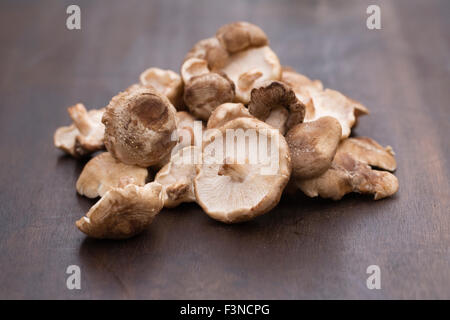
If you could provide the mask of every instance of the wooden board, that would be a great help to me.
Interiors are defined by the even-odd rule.
[[[367,30],[366,9],[371,1],[167,1],[77,1],[81,8],[82,28],[79,32],[66,30],[66,8],[72,1],[2,1],[0,5],[0,294],[0,298],[150,298],[253,298],[257,299],[338,298],[450,298],[450,120],[450,3],[446,1],[381,1],[382,30]],[[145,234],[126,241],[98,241],[87,239],[73,224],[95,202],[76,195],[75,182],[84,164],[64,155],[52,145],[52,137],[56,127],[70,123],[65,108],[80,101],[90,108],[104,107],[113,95],[136,81],[141,71],[151,66],[178,70],[185,54],[197,40],[211,36],[220,25],[237,20],[247,20],[258,24],[265,30],[282,62],[313,78],[321,79],[326,87],[339,90],[370,107],[371,115],[361,120],[354,134],[372,137],[384,145],[392,145],[397,155],[400,190],[393,198],[377,201],[354,194],[338,202],[306,198],[300,194],[294,198],[284,198],[272,212],[249,223],[230,226],[218,223],[209,218],[194,204],[163,211]],[[70,265],[80,265],[82,290],[66,289],[66,268]],[[381,291],[366,288],[366,267],[377,264],[381,270]]]

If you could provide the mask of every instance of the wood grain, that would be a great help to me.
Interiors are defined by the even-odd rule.
[[[257,299],[338,298],[450,298],[450,141],[449,137],[450,65],[450,3],[446,1],[401,1],[379,2],[382,10],[382,30],[371,31],[366,28],[366,8],[372,1],[163,1],[99,1],[77,1],[82,11],[82,31],[70,31],[65,28],[66,7],[75,1],[2,1],[0,5],[0,283],[0,298],[66,299],[129,298],[253,298]],[[400,191],[392,198],[375,202],[366,197],[351,195],[338,202],[310,199],[301,195],[284,199],[271,213],[251,222],[234,226],[223,225],[210,219],[194,203],[163,211],[146,233],[127,241],[98,241],[87,239],[76,229],[74,222],[87,211],[93,202],[75,194],[75,182],[84,164],[63,155],[52,146],[52,134],[57,127],[69,123],[66,107],[80,101],[90,108],[104,107],[114,94],[137,81],[139,73],[151,65],[178,70],[183,56],[197,40],[211,36],[221,24],[236,20],[248,20],[261,26],[270,37],[272,46],[282,62],[362,102],[370,108],[371,114],[360,122],[355,134],[370,136],[385,145],[392,145],[397,154]],[[73,264],[80,265],[82,273],[82,290],[66,289],[66,267]],[[382,290],[366,289],[366,267],[373,264],[379,265],[382,273]]]

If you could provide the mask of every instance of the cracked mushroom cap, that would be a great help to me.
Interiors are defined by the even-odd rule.
[[[341,127],[338,121],[332,117],[322,117],[315,121],[298,124],[291,129],[286,135],[286,140],[290,149],[292,168],[292,175],[297,179],[307,179],[321,175],[330,167],[339,145],[341,134]]]
[[[87,214],[76,222],[76,226],[84,233],[90,237],[104,239],[123,239],[131,237],[145,230],[150,224],[163,207],[162,188],[160,184],[154,182],[141,187],[131,184],[128,185],[123,188],[114,188],[109,191],[89,210]]]
[[[54,135],[54,143],[56,147],[75,157],[79,157],[87,155],[104,148],[104,126],[101,121],[104,111],[104,109],[87,111],[84,105],[80,103],[68,108],[68,113],[73,121],[73,125],[58,128]]]
[[[366,137],[357,137],[353,138],[344,139],[339,146],[338,151],[340,153],[346,153],[350,155],[354,159],[385,170],[392,171],[396,170],[396,161],[392,147],[388,146],[387,147],[383,147],[374,140],[370,138]]]
[[[225,223],[235,223],[249,220],[269,211],[279,202],[282,192],[290,177],[291,167],[288,147],[284,138],[279,132],[263,122],[252,118],[238,118],[228,122],[205,140],[203,148],[203,163],[197,166],[197,175],[194,180],[194,185],[197,202],[210,217]],[[259,141],[267,141],[268,151],[265,155],[260,149],[261,156],[255,159],[256,152],[250,147],[258,145],[250,137],[252,136]],[[224,144],[227,139],[225,135],[242,132],[239,138],[234,138],[236,150],[231,144],[228,150]],[[240,151],[236,155],[231,149]],[[245,135],[249,135],[249,140],[245,139]]]
[[[176,142],[172,140],[172,133],[176,128],[175,109],[168,99],[156,90],[149,87],[141,87],[133,90],[123,92],[112,98],[106,110],[102,120],[105,125],[105,144],[108,151],[117,159],[126,164],[147,167],[156,164],[169,154]]]
[[[391,196],[397,192],[399,187],[398,180],[394,175],[386,171],[373,170],[366,163],[356,160],[350,155],[346,153],[336,154],[331,167],[323,174],[315,178],[307,180],[296,180],[297,185],[307,196],[312,197],[319,196],[323,198],[330,198],[334,200],[339,200],[346,194],[353,192],[364,194],[374,194],[374,200],[378,200],[387,197]]]
[[[248,110],[243,104],[239,103],[226,103],[217,107],[212,113],[208,120],[207,125],[208,129],[214,128],[218,128],[222,126],[226,123],[234,119],[241,117],[247,117],[251,118],[253,117]]]
[[[163,187],[163,192],[164,206],[167,207],[172,208],[184,202],[193,202],[196,200],[194,190],[193,181],[196,175],[196,166],[201,160],[201,148],[194,146],[188,146],[178,151],[171,159],[155,176],[155,182],[160,183]]]
[[[222,26],[216,33],[216,37],[223,48],[225,48],[230,54],[245,50],[252,47],[259,47],[268,45],[268,40],[267,36],[261,28],[253,24],[246,22],[235,22]]]
[[[223,73],[210,72],[206,61],[199,59],[193,58],[185,61],[182,67],[182,77],[185,84],[184,95],[184,100],[190,111],[193,115],[203,120],[208,120],[211,113],[215,108],[223,103],[234,101],[235,89],[233,82]]]
[[[165,95],[174,106],[179,107],[181,106],[182,95],[183,91],[183,83],[179,74],[171,70],[165,70],[158,68],[150,68],[143,72],[140,76],[140,83],[146,86],[151,86],[161,93]]]
[[[290,128],[303,121],[305,113],[305,107],[303,103],[298,100],[293,90],[285,84],[279,81],[266,82],[260,87],[252,90],[250,103],[248,107],[249,113],[279,130],[284,135]]]
[[[184,60],[185,61],[192,58],[195,58],[207,61],[207,66],[212,70],[217,70],[223,67],[226,63],[229,55],[225,48],[220,44],[218,39],[214,37],[204,39],[195,44],[193,48],[189,51]]]
[[[76,188],[78,193],[89,198],[94,198],[103,196],[106,192],[114,188],[123,186],[131,183],[142,187],[145,183],[148,173],[147,169],[136,166],[123,164],[113,157],[108,152],[104,152],[90,160],[85,166],[76,184]]]
[[[251,90],[262,85],[266,80],[279,80],[281,75],[281,66],[278,58],[274,52],[267,46],[263,46],[264,47],[251,48],[236,53],[230,56],[226,64],[221,70],[229,77],[236,87],[236,100],[245,104],[249,103]]]

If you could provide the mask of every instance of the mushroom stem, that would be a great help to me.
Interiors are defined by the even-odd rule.
[[[281,106],[273,108],[266,120],[265,121],[265,122],[275,128],[279,130],[283,136],[286,132],[285,125],[289,117],[289,113],[288,110]]]
[[[244,181],[244,179],[248,174],[249,171],[246,165],[233,163],[226,163],[221,166],[221,167],[218,172],[218,175],[224,176],[229,176],[233,181],[240,182]]]

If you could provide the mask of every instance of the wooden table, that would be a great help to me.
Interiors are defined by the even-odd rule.
[[[248,298],[263,299],[286,298],[450,298],[450,125],[450,3],[446,1],[381,1],[382,30],[368,30],[366,8],[374,1],[208,1],[76,1],[81,8],[82,30],[66,30],[66,8],[73,1],[3,1],[0,5],[0,219],[0,298],[149,298]],[[104,107],[113,95],[138,80],[139,73],[151,65],[178,70],[185,54],[197,40],[211,36],[220,25],[236,20],[248,20],[261,26],[270,37],[271,45],[283,63],[362,102],[370,108],[371,116],[362,119],[354,134],[372,137],[384,145],[392,145],[397,155],[400,189],[397,196],[376,202],[367,197],[351,195],[338,202],[306,198],[300,194],[294,198],[284,198],[272,212],[249,223],[227,226],[209,219],[194,203],[163,211],[145,234],[126,241],[98,241],[87,239],[73,224],[95,203],[76,194],[75,183],[84,163],[65,156],[53,146],[52,137],[56,127],[70,123],[65,108],[80,101],[90,108]],[[66,269],[70,264],[81,267],[81,290],[68,290]],[[366,286],[368,265],[378,265],[381,270],[381,290],[369,290]]]

